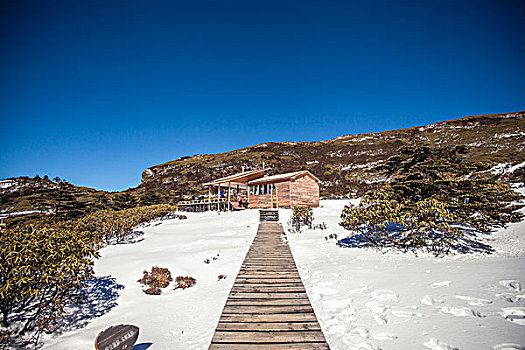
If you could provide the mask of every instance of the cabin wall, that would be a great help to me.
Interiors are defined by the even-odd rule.
[[[291,199],[292,206],[298,206],[319,207],[319,184],[309,176],[303,176],[291,182],[291,186],[292,190]]]
[[[276,185],[277,199],[275,193],[273,195],[269,194],[261,195],[252,195],[250,190],[248,196],[249,208],[259,208],[264,209],[272,207],[271,202],[273,198],[274,208],[278,200],[278,206],[287,208],[291,207],[290,202],[290,184],[289,180],[284,182],[279,182],[274,184]]]
[[[303,176],[293,181],[287,181],[275,183],[278,196],[278,206],[281,208],[290,208],[294,206],[298,206],[319,207],[319,186],[317,182],[308,176]],[[276,207],[276,196],[269,194],[259,195],[251,194],[251,190],[248,196],[249,204],[249,208],[263,209],[272,208],[272,198],[274,203],[273,207]]]

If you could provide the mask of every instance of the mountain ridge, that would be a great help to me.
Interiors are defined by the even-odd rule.
[[[79,214],[105,208],[119,208],[136,205],[163,203],[175,204],[180,200],[193,198],[208,192],[201,184],[213,179],[264,166],[272,168],[267,175],[305,170],[309,170],[320,179],[321,196],[325,198],[349,198],[361,196],[367,191],[383,186],[389,179],[381,169],[381,165],[403,145],[412,142],[422,142],[437,146],[456,145],[468,145],[470,160],[482,165],[481,172],[499,173],[504,181],[524,182],[525,176],[525,111],[465,117],[421,126],[361,134],[349,134],[322,141],[298,141],[266,142],[222,153],[186,156],[144,169],[140,185],[120,192],[109,192],[63,182],[57,183],[45,178],[21,176],[0,181],[0,216],[9,217],[10,222],[14,220],[13,213],[28,213],[36,218],[57,214],[57,208],[74,208]]]
[[[471,149],[471,158],[475,161],[481,161],[494,166],[498,161],[513,163],[525,160],[523,136],[525,136],[525,111],[471,116],[436,122],[428,125],[360,134],[348,134],[326,140],[314,141],[299,141],[265,142],[221,153],[184,156],[171,161],[149,167],[143,171],[141,182],[138,186],[127,190],[138,193],[159,189],[173,196],[189,198],[205,192],[199,185],[209,180],[245,170],[260,168],[264,165],[272,168],[270,174],[306,169],[312,172],[321,179],[321,194],[325,197],[354,197],[376,187],[373,183],[385,182],[369,165],[383,162],[397,150],[404,143],[422,141],[432,145],[467,144]],[[364,177],[359,169],[365,169],[369,172]],[[194,170],[192,175],[188,168]]]

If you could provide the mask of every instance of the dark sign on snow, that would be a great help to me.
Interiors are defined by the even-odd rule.
[[[95,343],[95,348],[98,350],[131,350],[138,338],[139,332],[139,328],[135,326],[131,325],[116,325],[118,326],[113,326],[101,332],[97,337]]]

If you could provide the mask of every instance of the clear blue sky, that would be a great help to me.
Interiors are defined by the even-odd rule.
[[[223,152],[267,141],[309,141],[329,139],[340,135],[389,130],[471,115],[525,110],[525,3],[521,1],[240,1],[2,1],[0,12],[0,178],[37,174],[63,177],[75,184],[110,190],[122,190],[139,184],[142,171],[147,167],[187,155]]]

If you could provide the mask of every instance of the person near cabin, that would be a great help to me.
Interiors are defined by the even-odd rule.
[[[241,194],[238,194],[237,197],[237,202],[240,207],[242,203],[242,198]]]

